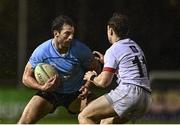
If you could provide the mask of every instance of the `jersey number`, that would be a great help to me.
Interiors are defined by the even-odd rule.
[[[138,68],[140,76],[140,77],[144,77],[145,76],[145,72],[143,72],[142,64],[146,66],[146,60],[144,56],[143,55],[141,60],[138,56],[135,56],[134,60],[132,61],[134,65],[135,64],[136,64]],[[135,53],[138,53],[139,52],[137,48],[135,47],[137,46],[129,46],[131,50]],[[147,75],[149,76],[148,73]]]
[[[137,64],[138,69],[139,71],[140,77],[144,77],[144,75],[142,67],[142,63],[146,65],[146,62],[144,56],[143,57],[141,61],[138,57],[139,56],[135,56],[135,57],[133,61],[132,60],[133,64]]]

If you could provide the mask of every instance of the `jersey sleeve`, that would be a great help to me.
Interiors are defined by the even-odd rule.
[[[83,50],[81,54],[82,58],[82,66],[86,69],[88,69],[91,63],[92,57],[93,57],[92,52],[86,45],[84,48],[84,53]]]
[[[34,51],[29,59],[28,63],[30,63],[31,64],[33,68],[35,68],[37,64],[43,62],[43,49],[41,47],[37,47]]]
[[[105,54],[104,59],[104,64],[103,71],[107,71],[110,72],[115,73],[116,69],[118,65],[117,58],[116,60],[115,54],[112,47],[108,49]]]

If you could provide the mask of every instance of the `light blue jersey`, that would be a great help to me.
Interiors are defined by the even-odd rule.
[[[79,90],[83,83],[83,77],[86,70],[89,66],[91,62],[92,57],[92,53],[90,49],[84,44],[77,40],[73,40],[71,44],[67,54],[66,55],[62,55],[57,51],[53,45],[53,39],[49,39],[51,40],[46,41],[37,47],[32,54],[29,60],[29,62],[32,66],[34,69],[38,63],[47,63],[53,65],[57,70],[59,74],[61,79],[60,81],[60,85],[57,89],[56,91],[59,93],[69,93],[74,92]]]

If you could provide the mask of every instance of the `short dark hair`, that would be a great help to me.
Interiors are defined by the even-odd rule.
[[[122,39],[127,37],[129,30],[129,24],[127,16],[119,13],[114,13],[113,15],[109,20],[107,24],[108,26],[112,28],[117,35]]]
[[[60,15],[56,17],[52,23],[51,30],[52,31],[56,30],[60,31],[62,28],[64,24],[66,24],[74,27],[75,26],[73,20],[67,16],[63,15]]]

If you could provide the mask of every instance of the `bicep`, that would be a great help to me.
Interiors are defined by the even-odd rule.
[[[29,63],[27,63],[25,67],[25,69],[23,75],[23,79],[28,77],[29,76],[33,77],[34,75],[33,69],[31,64]]]

